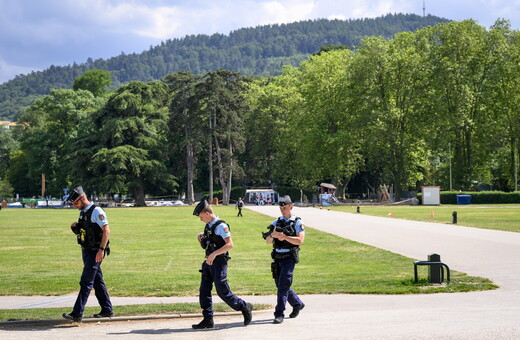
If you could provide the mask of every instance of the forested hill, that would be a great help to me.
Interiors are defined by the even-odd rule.
[[[51,66],[46,70],[18,76],[12,80],[0,85],[0,120],[14,120],[23,106],[29,105],[39,96],[48,94],[51,88],[70,88],[74,79],[90,69],[106,70],[111,72],[114,86],[133,80],[147,81],[158,79],[167,74],[183,70],[187,70],[198,75],[221,68],[237,71],[244,74],[265,75],[275,75],[280,73],[283,65],[296,65],[313,53],[318,52],[323,45],[347,45],[354,48],[365,36],[383,36],[390,39],[396,33],[403,31],[412,31],[427,26],[431,26],[448,20],[433,16],[420,16],[412,14],[390,14],[385,16],[373,19],[339,20],[312,20],[286,24],[261,26],[236,30],[227,35],[222,34],[206,35],[192,35],[179,39],[168,40],[139,54],[123,54],[106,60],[102,59],[93,60],[90,58],[84,63],[65,66]]]

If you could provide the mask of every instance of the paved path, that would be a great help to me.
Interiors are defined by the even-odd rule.
[[[381,218],[309,208],[295,208],[295,213],[301,217],[307,226],[332,233],[350,239],[418,259],[426,259],[427,254],[436,253],[453,269],[492,279],[502,287],[496,291],[445,294],[405,295],[317,295],[303,296],[306,306],[297,319],[286,319],[282,325],[272,325],[272,312],[256,312],[249,327],[241,326],[242,316],[233,315],[216,318],[217,329],[209,331],[193,331],[190,325],[200,319],[185,319],[159,320],[39,327],[10,330],[0,330],[0,339],[73,339],[111,338],[117,339],[353,339],[520,339],[520,234],[476,229],[453,225],[446,225]],[[34,304],[52,304],[49,297],[22,298],[18,297],[11,307],[29,307]],[[279,216],[279,207],[264,206],[256,207],[250,209],[272,216]],[[141,298],[117,298],[117,304],[140,300],[144,302],[162,299],[167,302],[182,298],[159,298],[148,300]],[[246,298],[255,302],[274,303],[274,296],[259,296]],[[4,309],[10,297],[1,297],[0,302]],[[58,297],[65,303],[70,307],[70,297]]]

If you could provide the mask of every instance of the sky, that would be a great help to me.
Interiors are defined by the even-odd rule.
[[[0,84],[13,78],[17,75],[43,70],[53,65],[61,66],[84,63],[89,57],[95,60],[99,58],[105,59],[122,54],[140,53],[169,39],[199,34],[229,33],[240,28],[321,18],[338,19],[372,18],[391,13],[410,13],[423,15],[423,1],[425,5],[425,13],[453,20],[473,19],[488,29],[499,17],[509,20],[513,29],[520,29],[520,0],[0,0]]]

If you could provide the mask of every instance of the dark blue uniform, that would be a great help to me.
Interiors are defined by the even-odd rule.
[[[203,310],[203,317],[213,317],[212,300],[211,292],[214,283],[218,295],[223,301],[236,311],[242,311],[246,309],[246,302],[231,292],[227,279],[227,267],[228,255],[218,255],[210,266],[204,261],[202,265],[202,277],[200,287],[200,292],[199,299],[200,305]],[[206,225],[205,233],[211,232],[214,238],[221,238],[223,240],[230,235],[228,226],[217,218]],[[221,248],[218,245],[216,249]]]
[[[80,291],[74,306],[73,310],[70,314],[71,316],[81,318],[92,288],[95,288],[95,295],[102,309],[102,313],[112,314],[112,306],[103,277],[101,266],[101,262],[96,262],[95,258],[99,248],[97,247],[92,248],[82,247],[82,257],[84,266],[80,281]],[[96,207],[91,213],[89,222],[95,223],[101,227],[108,224],[104,211],[100,207]],[[80,219],[89,217],[87,213],[92,206],[92,203],[80,212]]]
[[[303,303],[291,287],[293,280],[293,275],[296,263],[295,257],[291,252],[291,248],[299,248],[296,246],[289,246],[288,243],[286,249],[280,246],[282,243],[275,240],[273,243],[274,247],[273,254],[275,268],[273,268],[274,272],[276,273],[275,282],[277,289],[277,303],[274,314],[275,317],[283,317],[287,301],[293,307],[303,306]],[[286,220],[283,216],[273,222],[272,225],[283,224],[287,225],[291,224],[293,228],[291,236],[295,236],[299,232],[304,232],[301,221],[300,219],[293,216]]]

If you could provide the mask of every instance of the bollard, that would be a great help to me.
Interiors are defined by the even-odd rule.
[[[431,283],[442,283],[442,266],[439,264],[431,264],[433,265],[429,265],[428,276],[428,281]],[[436,254],[432,254],[428,255],[428,261],[433,262],[441,262],[440,257],[440,255]]]
[[[452,216],[452,222],[453,224],[457,224],[457,212],[455,211],[453,211]]]

